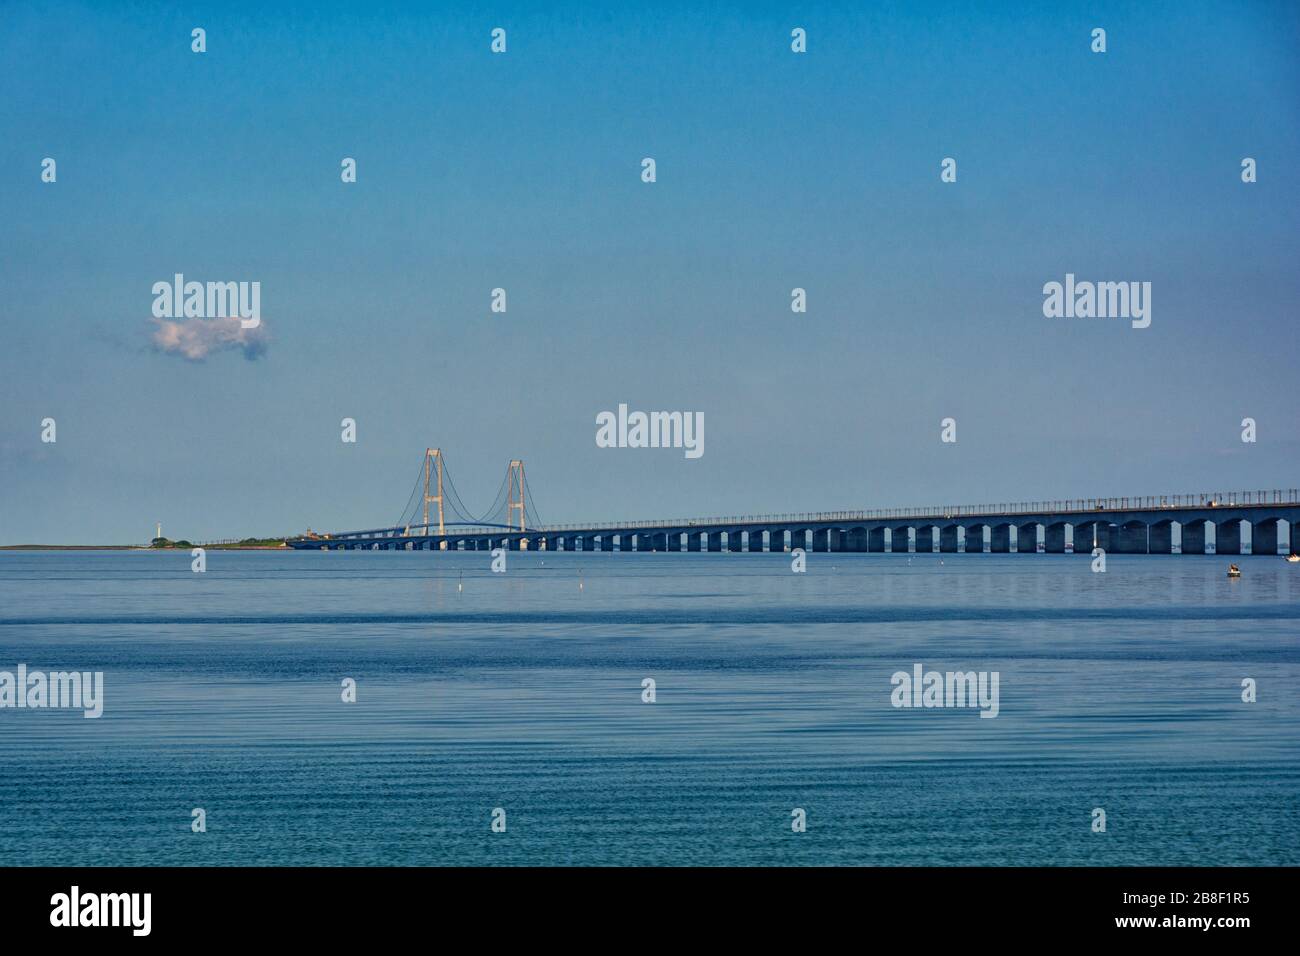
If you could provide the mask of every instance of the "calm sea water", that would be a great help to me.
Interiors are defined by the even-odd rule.
[[[794,574],[782,554],[510,554],[507,574],[490,573],[487,554],[209,552],[207,573],[192,574],[188,552],[0,553],[0,668],[105,671],[105,716],[50,710],[0,710],[0,864],[1300,864],[1300,567],[1275,558],[1236,557],[1244,577],[1228,581],[1225,556],[1110,556],[1107,574],[1092,574],[1087,556],[810,554],[807,574]],[[960,709],[899,710],[890,705],[890,675],[919,663],[938,670],[999,670],[1001,714],[994,720]],[[1093,807],[1106,809],[1107,833],[1089,832]],[[207,810],[207,833],[190,832],[192,808]],[[358,681],[357,703],[340,701],[342,678]],[[1241,702],[1242,678],[1258,681],[1258,702]],[[807,810],[807,833],[791,832],[792,808]],[[492,808],[506,809],[507,832],[490,832]],[[641,703],[643,677],[657,681],[657,703]]]

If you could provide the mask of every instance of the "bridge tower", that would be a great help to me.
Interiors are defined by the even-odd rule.
[[[437,503],[438,535],[445,535],[443,504],[443,460],[440,448],[427,449],[424,462],[424,494],[423,515],[425,534],[428,534],[431,501]],[[430,495],[431,477],[436,493]]]
[[[514,531],[513,513],[517,509],[519,513],[518,531],[526,531],[525,491],[525,477],[523,460],[510,460],[508,476],[508,492],[507,525]]]

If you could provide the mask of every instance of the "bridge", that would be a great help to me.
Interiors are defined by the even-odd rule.
[[[489,550],[709,552],[785,552],[799,548],[814,552],[975,553],[1091,553],[1095,547],[1116,554],[1243,554],[1243,524],[1248,526],[1250,553],[1259,554],[1300,553],[1300,489],[1203,494],[1079,499],[974,505],[549,525],[538,523],[521,460],[512,460],[492,507],[476,517],[466,510],[451,481],[440,449],[428,449],[401,520],[391,526],[289,540],[292,548],[318,550]]]

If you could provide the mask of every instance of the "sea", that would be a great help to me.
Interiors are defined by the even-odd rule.
[[[0,670],[103,672],[102,716],[68,708],[0,708],[0,866],[53,865],[955,865],[1300,865],[1300,566],[1267,556],[1110,555],[1101,574],[1087,555],[811,553],[798,573],[789,554],[507,552],[505,571],[493,571],[488,553],[207,551],[205,572],[193,572],[189,551],[0,551]],[[895,707],[895,674],[925,671],[998,674],[997,717],[981,717],[978,707]]]

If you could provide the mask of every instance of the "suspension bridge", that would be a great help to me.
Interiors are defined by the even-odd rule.
[[[1096,548],[1118,554],[1242,554],[1244,540],[1252,554],[1300,553],[1300,489],[1110,498],[1095,498],[987,504],[549,525],[540,522],[520,458],[510,461],[491,507],[477,516],[466,507],[455,486],[440,448],[427,449],[406,505],[397,523],[381,528],[313,535],[288,541],[292,548],[318,550],[483,550],[711,552],[784,552],[799,548],[814,552],[971,553],[1091,553]]]

